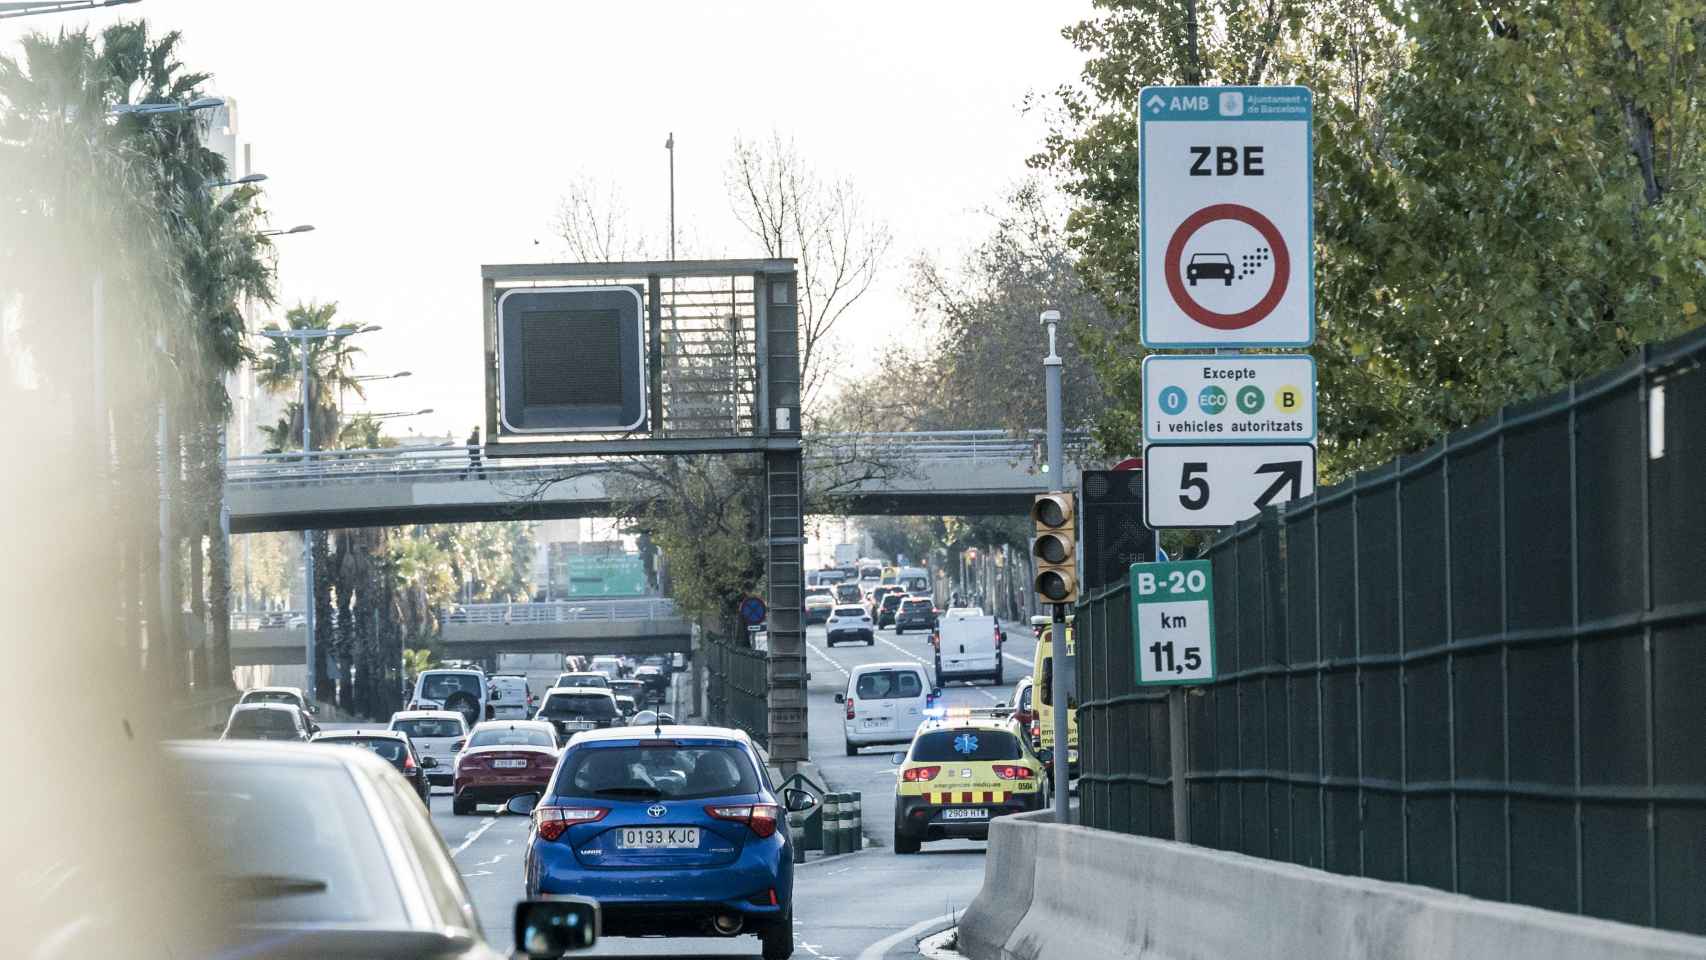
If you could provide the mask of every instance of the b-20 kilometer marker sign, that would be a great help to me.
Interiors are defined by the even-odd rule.
[[[1209,560],[1133,564],[1129,569],[1132,633],[1135,642],[1136,682],[1141,685],[1189,684],[1213,681],[1215,674],[1212,587],[1212,570]]]

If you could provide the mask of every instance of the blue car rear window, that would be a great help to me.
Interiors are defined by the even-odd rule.
[[[674,743],[667,745],[589,746],[572,751],[559,767],[552,794],[559,798],[618,800],[622,799],[685,800],[759,793],[757,774],[749,756],[741,747],[731,744]]]

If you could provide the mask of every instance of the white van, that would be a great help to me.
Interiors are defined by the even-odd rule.
[[[523,720],[532,718],[535,699],[529,688],[528,678],[521,674],[493,674],[489,680],[489,702],[492,708],[493,720]]]
[[[939,687],[952,680],[990,679],[996,685],[1003,685],[1001,632],[994,617],[970,612],[965,608],[955,608],[942,615],[936,641],[935,683]]]
[[[835,695],[836,702],[845,706],[844,734],[846,755],[855,755],[860,747],[869,745],[910,743],[937,691],[929,684],[923,668],[913,661],[859,665],[852,670],[846,692]]]

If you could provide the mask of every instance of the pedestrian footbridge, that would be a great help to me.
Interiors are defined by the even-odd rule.
[[[465,604],[442,612],[440,622],[445,656],[454,659],[480,659],[498,654],[558,653],[566,655],[648,655],[690,651],[691,624],[677,613],[672,600],[660,598],[568,600],[532,603]],[[305,629],[301,612],[278,611],[259,614],[233,614],[230,638],[231,660],[234,666],[302,664],[305,659]]]
[[[614,516],[633,487],[627,476],[633,462],[623,459],[477,459],[477,448],[449,446],[301,452],[230,458],[225,493],[232,533],[434,523]],[[1070,437],[1062,483],[1049,484],[1040,436],[982,430],[914,433],[839,434],[807,439],[804,449],[809,501],[818,510],[830,505],[854,514],[931,515],[1025,514],[1034,495],[1056,486],[1075,487],[1085,438]]]

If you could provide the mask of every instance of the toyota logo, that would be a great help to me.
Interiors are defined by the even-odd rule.
[[[661,804],[655,804],[647,808],[646,812],[648,816],[655,819],[664,817],[667,813],[667,807]]]

